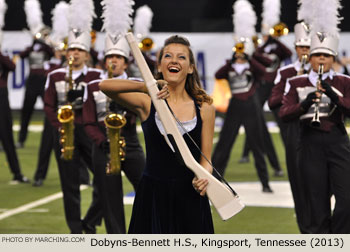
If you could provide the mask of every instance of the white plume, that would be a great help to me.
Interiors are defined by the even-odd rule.
[[[69,30],[69,26],[68,17],[69,7],[68,3],[62,1],[58,3],[52,11],[52,39],[56,41],[59,41],[66,37],[68,37]]]
[[[311,24],[314,32],[323,32],[328,34],[329,35],[337,35],[339,30],[337,26],[340,22],[341,18],[340,19],[338,10],[342,7],[339,0],[311,0],[313,1],[313,5],[314,13]]]
[[[314,6],[313,0],[300,0],[298,1],[299,5],[298,14],[298,19],[299,21],[303,21],[307,24],[311,24],[313,18],[313,14]]]
[[[132,20],[131,16],[133,12],[133,8],[134,2],[133,0],[104,0],[100,3],[103,7],[103,12],[102,16],[104,23],[102,29],[106,31],[109,34],[113,36],[119,35],[124,35],[130,29],[132,24]]]
[[[272,27],[280,21],[281,8],[281,4],[280,0],[265,0],[263,1],[262,20],[262,24],[266,24],[268,27]]]
[[[134,29],[134,34],[135,34],[141,37],[144,37],[148,35],[152,25],[153,12],[152,11],[147,5],[142,5],[144,6],[139,7],[136,11],[135,17],[133,31]]]
[[[69,8],[69,13],[68,18],[71,30],[72,29],[77,29],[77,30],[90,32],[92,27],[93,22],[93,18],[96,17],[94,10],[94,5],[93,0],[71,0]]]
[[[257,20],[256,14],[250,2],[246,0],[237,0],[233,5],[233,16],[232,14],[233,20],[234,34],[237,39],[242,38],[250,38],[256,34],[255,27]]]
[[[42,19],[42,12],[40,4],[38,0],[26,0],[24,3],[24,8],[26,15],[26,20],[29,28],[32,33],[34,34],[40,31],[44,26]]]
[[[7,9],[7,5],[5,1],[6,0],[0,0],[0,29],[1,31],[4,26],[5,24],[5,14]]]

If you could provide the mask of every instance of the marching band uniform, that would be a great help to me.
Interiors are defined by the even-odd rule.
[[[266,39],[264,44],[255,50],[271,60],[272,62],[266,69],[264,74],[260,81],[260,85],[258,89],[258,94],[262,108],[268,99],[271,93],[271,89],[273,88],[278,67],[279,68],[282,61],[291,57],[292,53],[285,45],[276,38],[272,37],[270,34],[270,29],[276,25],[279,21],[280,9],[280,0],[263,0],[262,27],[262,34]],[[263,132],[265,148],[265,152],[274,171],[274,176],[283,176],[283,172],[281,168],[271,136],[265,123],[263,126]],[[245,142],[242,157],[248,157],[249,147],[246,140]]]
[[[126,233],[126,229],[124,213],[122,179],[121,174],[106,175],[106,170],[109,153],[109,141],[106,132],[106,126],[104,120],[107,114],[106,105],[108,103],[106,95],[100,91],[99,86],[101,79],[92,81],[88,84],[83,107],[83,117],[86,134],[93,140],[92,155],[92,160],[95,172],[95,177],[99,193],[101,205],[107,233]],[[126,143],[125,152],[125,160],[121,162],[121,168],[124,172],[134,187],[135,191],[140,181],[143,169],[145,165],[145,155],[138,139],[136,128],[136,115],[132,112],[112,101],[109,105],[110,112],[121,114],[125,113],[126,125],[121,128],[121,136],[124,137]],[[110,35],[106,36],[105,57],[116,55],[123,56],[126,62],[129,56],[130,49],[125,38],[121,38],[117,43],[113,43]],[[128,79],[127,73],[123,72],[123,74],[117,77],[119,79]]]
[[[80,70],[73,71],[72,78],[74,81],[74,88],[66,93],[67,77],[69,71],[68,67],[55,70],[48,74],[46,83],[45,100],[44,98],[45,105],[44,109],[47,117],[51,124],[56,129],[54,132],[54,146],[56,158],[58,166],[63,196],[65,214],[67,223],[70,229],[71,233],[81,233],[84,231],[87,233],[96,233],[95,226],[100,223],[102,215],[101,207],[99,204],[98,192],[94,181],[93,199],[85,218],[81,221],[80,198],[80,173],[81,158],[89,169],[94,173],[91,156],[92,150],[92,142],[85,133],[82,114],[84,88],[86,88],[87,83],[93,80],[101,78],[102,71],[85,66]],[[74,112],[74,152],[72,160],[67,160],[61,159],[61,150],[59,129],[61,125],[57,118],[57,114],[58,108],[66,103],[66,96],[68,97],[68,101],[73,104]],[[74,28],[75,22],[70,20],[71,29],[68,38],[68,50],[81,50],[88,54],[90,47],[91,37],[87,27],[82,28],[78,27]],[[77,0],[70,3],[70,10],[75,11],[86,11],[88,16],[91,12],[89,3]]]
[[[315,16],[311,25],[315,33],[311,38],[310,62],[313,67],[310,73],[289,79],[286,85],[286,94],[283,99],[283,104],[280,110],[280,117],[286,121],[300,119],[300,131],[297,156],[298,156],[298,169],[302,178],[303,188],[303,207],[302,211],[305,231],[309,233],[350,233],[350,198],[348,194],[350,186],[350,144],[344,125],[344,117],[350,115],[350,77],[336,73],[331,69],[319,74],[314,70],[324,57],[335,57],[337,53],[339,35],[331,28],[320,25],[318,18],[325,18]],[[318,84],[325,90],[320,99],[318,107],[320,126],[316,127],[311,125],[310,121],[317,121],[314,102],[317,96],[315,91]],[[323,8],[323,3],[330,13],[336,13],[337,7],[332,8],[332,3],[322,1],[322,4],[316,2],[314,7],[315,13],[319,13],[318,8]],[[335,209],[331,210],[330,198],[333,193],[335,197]],[[336,24],[338,20],[335,14],[334,20],[329,20],[329,24]]]
[[[27,24],[34,39],[32,44],[19,54],[22,59],[27,58],[29,63],[30,71],[26,81],[25,87],[26,87],[22,110],[21,109],[20,129],[16,146],[19,148],[23,148],[28,134],[28,127],[32,113],[33,113],[35,104],[38,96],[40,96],[43,101],[46,76],[46,71],[44,68],[44,62],[50,59],[54,54],[53,50],[45,41],[50,31],[51,30],[42,23],[42,13],[40,3],[38,0],[26,0],[24,3],[24,8],[26,15]]]
[[[310,68],[310,64],[307,62],[301,63],[299,59],[292,64],[279,68],[277,74],[275,81],[275,85],[272,90],[271,95],[268,101],[268,105],[275,115],[281,132],[282,139],[284,143],[286,156],[286,161],[288,176],[293,196],[294,204],[298,225],[301,233],[307,232],[303,219],[305,219],[305,211],[302,215],[302,209],[304,208],[303,199],[303,186],[302,177],[300,176],[300,172],[297,168],[297,149],[299,130],[299,120],[295,120],[287,123],[281,120],[279,116],[279,111],[281,107],[287,80],[295,76],[307,73]],[[309,34],[308,26],[302,23],[297,23],[294,28],[295,34],[295,46],[308,47],[309,49],[311,41]]]
[[[61,68],[65,60],[63,54],[65,45],[64,40],[68,35],[68,11],[69,5],[64,2],[59,2],[55,7],[52,12],[52,31],[50,35],[50,43],[54,49],[54,56],[49,60],[44,62],[44,68],[47,74],[56,69]],[[39,150],[39,156],[38,161],[37,168],[34,175],[34,179],[33,186],[42,186],[44,180],[45,180],[49,166],[51,154],[52,149],[53,151],[54,139],[53,133],[54,129],[45,115],[44,122],[44,128],[41,135],[41,140]],[[88,173],[85,167],[83,169]]]
[[[54,132],[54,146],[56,158],[60,174],[61,185],[64,196],[65,213],[67,221],[72,233],[82,233],[82,224],[80,221],[80,193],[79,189],[80,183],[80,169],[78,168],[81,164],[80,158],[82,158],[91,171],[93,171],[92,166],[91,154],[92,150],[91,148],[92,143],[84,131],[82,115],[82,95],[76,99],[74,110],[75,115],[74,116],[74,144],[75,148],[72,162],[61,159],[61,146],[59,142],[59,129],[61,125],[57,118],[57,111],[59,107],[65,103],[64,98],[66,78],[68,72],[68,68],[60,68],[48,74],[45,95],[45,113],[52,126],[56,129]],[[99,79],[102,73],[100,70],[89,68],[85,66],[77,78],[74,79],[78,90],[82,90],[87,83],[95,79]]]
[[[53,130],[54,130],[46,116],[45,115],[44,122],[44,128],[42,132],[39,150],[39,158],[37,168],[34,175],[34,179],[33,186],[41,186],[46,177],[48,171],[51,153],[53,149],[53,141],[54,143]],[[50,61],[46,61],[44,64],[44,68],[47,73],[59,68],[62,67],[63,60],[55,57],[51,57]]]
[[[350,147],[349,140],[344,125],[344,116],[350,116],[350,78],[344,75],[337,74],[331,70],[323,75],[322,79],[338,90],[341,94],[337,103],[337,108],[330,117],[321,117],[321,125],[319,129],[315,129],[309,126],[312,115],[304,112],[301,105],[300,94],[297,90],[305,90],[316,85],[317,73],[311,71],[309,75],[303,75],[299,77],[295,77],[289,80],[290,89],[283,101],[283,105],[280,112],[282,119],[287,120],[291,120],[297,118],[301,118],[300,138],[298,148],[298,164],[306,189],[305,193],[311,208],[312,214],[310,216],[308,229],[312,233],[350,233],[350,218],[349,214],[350,206],[350,199],[347,195],[350,187],[348,182],[350,178]],[[331,192],[336,196],[336,207],[331,218],[330,200]]]
[[[258,82],[265,71],[265,67],[255,58],[253,42],[249,39],[255,35],[255,25],[250,20],[256,20],[256,15],[250,3],[244,0],[239,0],[233,4],[233,26],[236,28],[234,32],[236,40],[232,60],[227,61],[215,74],[215,79],[226,79],[230,86],[232,94],[220,134],[218,143],[217,143],[212,156],[212,163],[219,173],[223,175],[230,157],[231,149],[238,134],[240,126],[243,124],[249,144],[252,149],[254,157],[256,170],[263,187],[263,192],[273,192],[268,184],[269,178],[264,156],[264,147],[262,129],[264,121],[263,116],[263,112],[259,102],[257,91]],[[259,60],[262,56],[257,54]]]
[[[271,190],[268,184],[268,175],[267,168],[264,157],[264,148],[262,131],[263,117],[263,112],[260,105],[258,96],[256,91],[258,83],[258,79],[264,72],[265,68],[252,57],[251,62],[240,66],[229,61],[215,73],[215,78],[220,79],[227,79],[231,88],[232,94],[226,114],[224,124],[221,130],[219,140],[214,150],[212,158],[212,162],[220,174],[224,174],[229,158],[232,146],[238,134],[240,126],[243,124],[247,136],[247,140],[252,149],[255,161],[255,165],[260,180],[265,191]]]
[[[9,167],[14,177],[12,183],[24,182],[26,183],[30,181],[26,177],[22,175],[15,147],[13,135],[12,122],[12,116],[8,96],[8,82],[7,84],[8,77],[8,73],[15,70],[15,65],[11,59],[0,51],[0,109],[1,113],[0,128],[0,147],[2,143],[3,149],[5,152]],[[5,24],[4,19],[7,6],[6,2],[4,0],[0,0],[0,48],[1,50],[2,38],[3,36],[2,29]]]
[[[22,175],[21,170],[16,151],[13,137],[12,122],[12,116],[8,98],[8,89],[7,85],[8,73],[15,70],[15,64],[11,61],[9,57],[5,56],[0,52],[0,109],[2,116],[0,122],[0,140],[2,143],[9,165],[9,167],[14,177],[12,181],[23,182],[30,182],[27,178]]]
[[[24,100],[23,105],[21,112],[21,125],[19,133],[18,143],[18,147],[23,147],[28,133],[28,127],[31,116],[34,110],[34,106],[36,102],[37,97],[40,96],[43,100],[46,76],[46,72],[44,68],[44,62],[54,55],[51,47],[44,42],[40,40],[35,39],[32,45],[23,51],[19,54],[22,59],[27,58],[29,59],[29,63],[30,69],[29,75],[26,81],[26,88]]]

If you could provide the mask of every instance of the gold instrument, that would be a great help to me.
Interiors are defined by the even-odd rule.
[[[287,35],[289,32],[289,30],[286,24],[282,22],[279,23],[273,26],[273,28],[271,28],[269,32],[270,32],[270,35],[276,37],[280,37],[284,35]]]
[[[151,38],[147,37],[143,38],[141,42],[139,44],[139,48],[144,52],[150,51],[153,48],[154,44],[153,40]]]
[[[68,103],[67,95],[68,91],[73,89],[72,68],[74,59],[72,55],[68,61],[69,70],[68,75],[68,90],[66,90],[66,104],[59,108],[57,117],[59,121],[62,125],[60,131],[60,142],[62,147],[61,150],[61,158],[65,160],[72,160],[74,151],[74,112],[72,104]]]
[[[243,54],[244,52],[245,47],[243,42],[238,42],[240,43],[236,43],[232,50],[234,51],[232,52],[239,53]]]
[[[308,55],[304,54],[303,56],[302,54],[301,62],[301,66],[297,74],[297,75],[301,75],[304,74],[305,66],[308,59]]]
[[[121,170],[121,161],[125,161],[125,153],[124,149],[126,145],[125,139],[120,136],[120,130],[126,123],[126,119],[123,115],[110,112],[109,106],[111,99],[107,96],[106,107],[106,116],[104,122],[106,126],[107,132],[107,136],[109,143],[110,148],[109,161],[106,168],[106,174],[108,175],[119,174]],[[108,78],[113,78],[113,64],[109,64],[108,69]]]
[[[252,39],[255,49],[259,47],[259,46],[262,42],[262,41],[257,35],[253,35],[255,36],[252,36]]]
[[[320,127],[321,124],[319,116],[319,104],[321,100],[321,97],[319,97],[318,99],[317,97],[315,104],[314,115],[311,121],[311,126],[316,127]],[[318,74],[318,79],[316,84],[317,92],[322,94],[320,89],[322,78],[322,77],[324,70],[324,65],[322,64],[319,65]]]

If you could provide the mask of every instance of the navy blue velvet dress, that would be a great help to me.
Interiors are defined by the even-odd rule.
[[[201,233],[213,233],[214,231],[210,207],[208,198],[199,195],[192,186],[192,181],[194,174],[191,170],[179,162],[174,153],[168,145],[157,127],[155,120],[155,109],[152,103],[150,115],[142,124],[146,145],[146,166],[140,183],[137,189],[129,229],[129,233],[168,233],[172,234]],[[189,133],[199,147],[201,145],[201,138],[202,122],[199,108],[196,104],[197,125]],[[200,161],[200,154],[188,136],[184,135],[184,138],[195,159]]]

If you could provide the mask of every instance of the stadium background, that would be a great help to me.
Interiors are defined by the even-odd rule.
[[[222,64],[224,59],[230,57],[232,42],[232,5],[234,1],[192,0],[163,1],[157,0],[146,1],[135,1],[135,9],[144,4],[148,4],[154,12],[154,16],[151,36],[158,45],[170,34],[179,33],[188,36],[196,52],[197,58],[202,53],[204,57],[204,69],[207,80],[207,86],[209,90],[212,82],[212,73]],[[4,153],[0,151],[0,233],[65,233],[69,232],[64,219],[62,200],[59,196],[60,188],[56,163],[52,155],[48,176],[43,187],[37,188],[22,184],[14,186],[7,183],[11,180]],[[238,215],[226,222],[222,222],[213,210],[214,216],[215,229],[217,233],[299,233],[296,225],[294,211],[291,207],[271,204],[261,205],[247,204],[246,208]],[[236,164],[241,154],[244,132],[238,138],[233,149],[226,176],[227,180],[234,183],[235,187],[250,181],[251,194],[254,199],[260,199],[266,203],[288,197],[279,190],[280,183],[287,184],[287,177],[281,178],[271,178],[275,194],[266,196],[261,191],[252,161],[247,164]],[[7,0],[8,8],[2,50],[7,50],[11,54],[15,54],[32,42],[29,33],[23,30],[27,28],[23,8],[23,0]],[[40,137],[40,128],[42,124],[42,112],[35,113],[31,124],[32,130],[29,135],[26,148],[18,150],[19,159],[25,175],[32,178],[37,164],[38,152]],[[19,61],[17,66],[15,77],[10,76],[11,102],[12,108],[19,109],[23,100],[21,96],[24,90],[23,86],[16,88],[12,88],[18,84],[22,85],[28,70],[25,61]],[[282,14],[281,19],[292,29],[296,19],[297,0],[282,0]],[[45,24],[51,25],[50,12],[59,0],[41,0]],[[286,169],[282,142],[278,133],[272,133],[274,143],[283,169]],[[82,191],[82,212],[85,213],[91,198],[91,187]],[[343,33],[340,46],[342,53],[350,52],[350,37],[349,33]],[[262,0],[252,2],[259,18],[257,28],[259,32],[261,8]],[[281,38],[289,47],[293,47],[293,34]],[[131,185],[124,179],[124,194],[132,195]],[[103,46],[103,34],[98,34],[96,48],[102,50]],[[340,27],[343,31],[350,31],[349,23],[344,19]],[[349,1],[343,1],[344,9],[340,12],[344,15],[350,6]],[[95,2],[97,17],[101,14],[100,0]],[[125,205],[127,222],[131,212],[131,204]],[[98,32],[101,27],[101,20],[95,19],[94,27]],[[45,201],[37,205],[32,204],[54,195],[58,197],[51,200]],[[14,110],[14,123],[18,126],[18,113]],[[97,230],[100,234],[105,232],[103,226]],[[248,199],[238,190],[246,204]],[[42,108],[40,98],[36,108]],[[212,57],[213,49],[216,57]],[[142,133],[139,138],[143,140]],[[14,78],[19,82],[13,82]],[[36,126],[39,131],[35,131]]]

